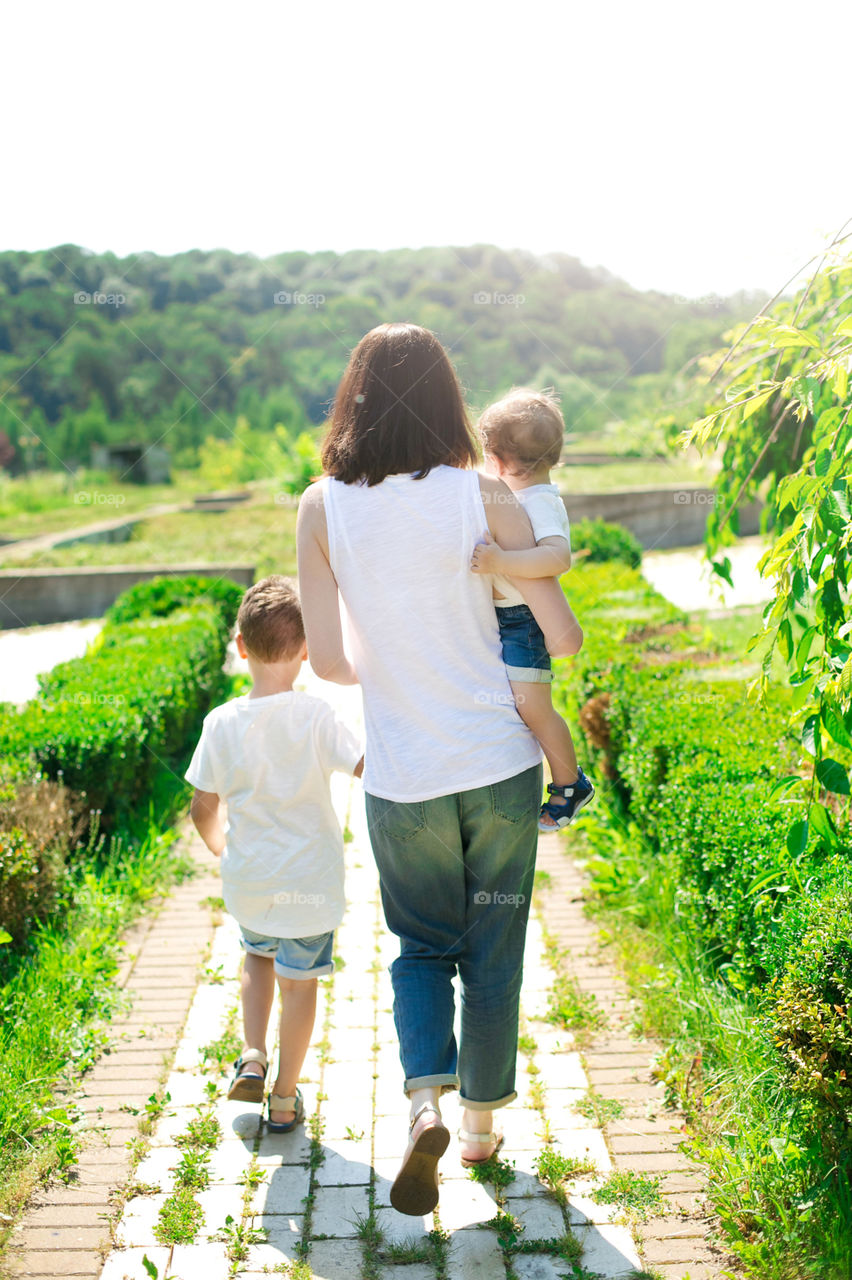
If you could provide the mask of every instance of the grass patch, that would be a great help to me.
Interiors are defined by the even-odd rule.
[[[600,1204],[610,1204],[628,1212],[631,1216],[644,1221],[654,1214],[664,1211],[665,1202],[661,1193],[662,1177],[643,1174],[628,1170],[617,1170],[610,1174],[602,1185],[591,1192],[591,1197],[594,1202]]]
[[[72,1107],[54,1097],[56,1088],[70,1089],[110,1042],[109,1020],[124,998],[115,980],[121,956],[120,935],[151,898],[188,874],[192,864],[175,848],[176,830],[159,830],[150,824],[143,838],[116,840],[75,875],[73,903],[64,915],[48,920],[33,932],[26,953],[3,956],[5,984],[0,991],[0,1198],[1,1244],[5,1244],[19,1209],[36,1185],[51,1173],[71,1170],[82,1139],[82,1128]]]
[[[214,1115],[200,1113],[189,1122],[186,1131],[174,1140],[179,1147],[197,1150],[213,1150],[222,1139],[222,1131],[220,1123]]]
[[[550,996],[550,1007],[547,1016],[547,1021],[563,1029],[573,1031],[579,1043],[585,1042],[593,1032],[600,1031],[606,1027],[606,1019],[593,994],[581,990],[575,978],[565,974],[557,974]]]
[[[203,1210],[187,1187],[182,1187],[166,1199],[161,1207],[157,1223],[154,1228],[154,1234],[159,1243],[163,1245],[190,1244],[194,1242],[203,1221]]]
[[[175,1177],[178,1187],[194,1190],[205,1190],[210,1184],[209,1157],[209,1148],[187,1148],[183,1152],[175,1170]]]
[[[575,1108],[582,1117],[593,1121],[597,1126],[602,1128],[607,1124],[622,1117],[625,1105],[616,1099],[603,1097],[594,1090],[590,1088],[584,1096],[575,1104]]]
[[[516,1177],[516,1170],[512,1164],[494,1155],[484,1162],[471,1167],[468,1171],[469,1177],[474,1182],[494,1185],[496,1189],[503,1190],[514,1182]]]

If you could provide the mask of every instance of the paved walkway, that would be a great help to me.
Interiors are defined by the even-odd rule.
[[[455,1138],[443,1161],[439,1210],[423,1219],[403,1217],[389,1207],[389,1191],[404,1144],[407,1123],[387,969],[397,945],[384,928],[359,789],[336,775],[335,802],[353,837],[347,844],[347,916],[337,935],[338,970],[323,986],[314,1047],[304,1069],[308,1124],[287,1135],[266,1134],[258,1109],[224,1099],[237,1022],[240,949],[235,924],[225,915],[213,929],[205,898],[219,892],[213,862],[195,840],[192,847],[206,874],[176,891],[160,914],[134,931],[126,975],[134,1008],[117,1026],[118,1044],[86,1079],[86,1106],[106,1134],[84,1152],[74,1181],[45,1191],[20,1227],[14,1274],[36,1280],[58,1275],[120,1280],[174,1280],[257,1280],[274,1272],[299,1280],[472,1280],[635,1277],[643,1262],[666,1280],[715,1276],[712,1258],[703,1242],[707,1224],[695,1215],[700,1185],[675,1150],[676,1122],[663,1115],[659,1090],[648,1079],[653,1045],[631,1041],[623,1025],[630,1008],[617,976],[596,952],[594,928],[582,916],[581,882],[558,837],[542,838],[539,864],[551,877],[539,896],[544,918],[531,919],[525,968],[517,1102],[500,1116],[506,1135],[502,1185],[476,1182],[461,1168]],[[596,996],[608,1024],[581,1052],[572,1034],[549,1020],[555,974],[546,953],[546,930],[570,949],[578,986]],[[593,1198],[614,1170],[662,1177],[665,1211],[644,1227],[621,1219],[622,1208]],[[620,1100],[623,1114],[601,1127],[589,1102],[590,1085],[596,1098]],[[453,1133],[460,1116],[452,1094],[443,1109]],[[159,1085],[162,1113],[148,1101]]]

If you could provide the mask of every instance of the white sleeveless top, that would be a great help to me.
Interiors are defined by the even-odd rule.
[[[471,550],[488,527],[477,472],[441,465],[419,481],[407,474],[390,475],[380,485],[344,484],[327,476],[323,481],[330,561],[345,607],[349,650],[363,690],[366,728],[365,791],[398,802],[418,801],[479,787],[514,776],[542,760],[539,745],[516,711],[502,656],[489,576],[470,572]]]

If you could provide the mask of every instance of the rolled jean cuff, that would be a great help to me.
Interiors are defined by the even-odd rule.
[[[436,1074],[427,1076],[407,1078],[404,1083],[404,1090],[407,1095],[418,1089],[441,1087],[441,1094],[457,1090],[460,1083],[458,1074]]]
[[[459,1103],[465,1108],[474,1111],[489,1111],[498,1109],[508,1105],[518,1097],[517,1092],[513,1092],[497,1100],[485,1102],[472,1101],[460,1096]]]

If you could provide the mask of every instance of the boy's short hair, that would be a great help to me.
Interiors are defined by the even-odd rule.
[[[517,462],[521,473],[528,473],[543,465],[553,467],[558,464],[564,441],[564,425],[557,399],[548,392],[521,387],[515,388],[483,411],[478,426],[484,450],[509,466]]]
[[[245,593],[238,612],[237,625],[247,651],[261,662],[270,663],[294,658],[305,641],[304,627],[297,587],[293,580],[281,575],[271,575],[254,584]]]

